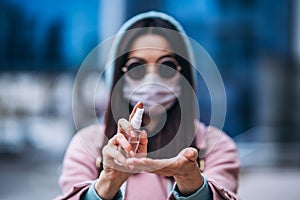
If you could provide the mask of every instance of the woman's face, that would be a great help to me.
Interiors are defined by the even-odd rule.
[[[164,37],[158,35],[150,34],[148,35],[144,35],[139,37],[132,43],[126,64],[123,68],[125,73],[125,82],[123,92],[124,97],[129,100],[130,103],[133,107],[138,101],[142,101],[146,112],[148,112],[152,106],[157,107],[167,110],[173,105],[177,98],[181,93],[181,89],[179,85],[180,73],[181,68],[175,58],[169,43]]]

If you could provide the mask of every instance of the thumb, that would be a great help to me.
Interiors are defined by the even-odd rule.
[[[195,148],[189,147],[190,148],[186,148],[183,153],[183,156],[187,158],[188,160],[192,161],[196,161],[198,157],[198,152]]]
[[[142,102],[138,102],[134,107],[129,117],[129,120],[130,122],[133,117],[138,107],[139,108],[143,108],[143,103]]]

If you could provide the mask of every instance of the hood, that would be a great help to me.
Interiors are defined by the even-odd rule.
[[[111,88],[113,76],[114,68],[114,60],[116,59],[117,49],[122,38],[122,36],[128,29],[131,26],[135,23],[140,20],[149,18],[153,18],[153,17],[162,19],[169,22],[170,23],[176,27],[177,29],[182,35],[187,48],[188,54],[188,58],[187,58],[192,65],[193,66],[195,66],[195,61],[193,51],[189,39],[180,23],[172,17],[164,13],[155,11],[150,11],[148,12],[142,13],[135,16],[126,21],[121,27],[118,32],[115,36],[109,54],[106,64],[105,76],[106,84],[109,88]],[[193,76],[195,76],[195,73],[193,73]]]

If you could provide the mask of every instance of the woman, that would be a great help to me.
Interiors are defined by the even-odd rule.
[[[114,70],[109,104],[107,108],[104,125],[93,125],[82,130],[72,139],[65,156],[60,183],[63,193],[58,199],[192,199],[237,199],[236,195],[238,182],[239,164],[237,152],[235,145],[231,139],[219,130],[213,127],[206,127],[197,120],[196,103],[194,92],[194,83],[192,66],[189,61],[193,60],[190,45],[185,37],[181,26],[171,17],[162,13],[154,12],[149,12],[138,15],[126,22],[120,30],[121,36],[116,38],[112,50],[113,65],[109,70]],[[133,134],[130,121],[137,108],[144,107],[145,111],[143,118],[143,130],[140,137],[140,143],[136,153],[132,151],[132,147],[128,141],[128,137]],[[207,152],[207,146],[214,142],[214,148]],[[121,153],[119,147],[122,147],[128,157]],[[98,157],[93,156],[94,152]]]

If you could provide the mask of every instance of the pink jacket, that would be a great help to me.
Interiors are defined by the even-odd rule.
[[[237,193],[239,170],[239,162],[237,149],[234,143],[227,135],[216,128],[210,126],[206,127],[201,123],[197,122],[196,134],[196,146],[205,152],[200,166],[203,174],[206,178],[212,192],[214,200],[229,199],[238,199]],[[97,159],[101,151],[100,145],[103,144],[104,135],[102,126],[92,125],[78,132],[73,138],[68,148],[64,159],[62,173],[60,177],[59,182],[62,192],[60,196],[56,197],[56,200],[68,199],[79,200],[82,193],[86,191],[90,186],[99,176],[99,171],[96,165]],[[153,174],[144,174],[139,180],[141,184],[145,183],[153,178]],[[126,193],[130,193],[133,187],[126,186]],[[162,182],[167,182],[165,177],[161,177]],[[131,176],[128,180],[130,184],[130,179],[135,179],[135,176]],[[160,199],[166,199],[169,197],[165,196]],[[143,194],[143,199],[147,198]]]

